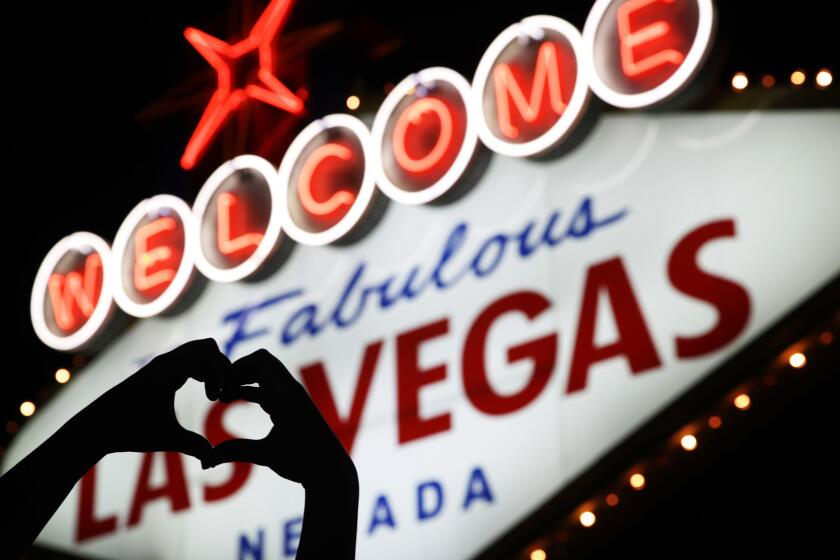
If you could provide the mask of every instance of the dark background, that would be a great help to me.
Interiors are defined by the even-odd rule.
[[[523,17],[543,13],[560,16],[582,29],[591,1],[460,2],[428,0],[421,3],[299,0],[278,40],[276,74],[293,89],[308,89],[307,114],[296,120],[276,109],[254,105],[230,121],[197,167],[187,173],[179,167],[179,157],[215,85],[215,72],[183,37],[183,29],[190,25],[230,41],[246,34],[266,3],[250,0],[107,3],[17,3],[3,10],[2,102],[4,182],[2,237],[10,253],[3,281],[11,327],[6,339],[5,373],[0,394],[0,425],[24,421],[17,408],[24,399],[43,404],[59,387],[52,377],[57,367],[78,367],[86,358],[49,351],[33,334],[28,311],[31,285],[42,258],[56,241],[74,231],[87,230],[111,240],[127,212],[143,198],[160,193],[175,194],[190,203],[210,172],[229,157],[246,152],[259,153],[277,162],[294,133],[318,115],[347,111],[344,100],[353,93],[362,99],[361,112],[375,112],[387,86],[426,66],[450,66],[470,79],[483,52],[499,31]],[[717,43],[704,75],[704,89],[686,109],[837,107],[837,83],[824,92],[813,88],[813,74],[824,66],[837,73],[836,21],[825,2],[776,4],[754,0],[719,1]],[[677,504],[694,503],[699,513],[680,505],[677,513],[664,506],[657,523],[640,532],[638,541],[626,540],[626,546],[641,552],[656,534],[683,530],[682,520],[719,546],[732,532],[704,519],[765,519],[750,526],[755,532],[764,526],[767,540],[805,538],[806,525],[794,525],[787,532],[770,521],[795,506],[799,491],[788,486],[767,497],[767,484],[743,485],[717,492],[708,488],[761,467],[767,479],[799,479],[807,495],[833,485],[837,462],[818,450],[820,442],[837,434],[837,416],[826,402],[819,412],[777,425],[736,453],[726,466],[708,471],[693,491],[674,496]],[[748,92],[734,95],[728,82],[735,71],[746,71],[752,83]],[[787,78],[797,67],[807,72],[808,83],[793,89]],[[772,90],[757,86],[761,74],[774,74],[778,83]],[[0,451],[11,435],[0,430]]]

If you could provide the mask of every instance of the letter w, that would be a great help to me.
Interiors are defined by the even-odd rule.
[[[97,303],[101,281],[102,265],[101,259],[97,253],[92,253],[85,259],[84,274],[74,271],[64,275],[55,273],[50,276],[48,284],[48,291],[56,324],[60,329],[66,332],[74,330],[85,320],[91,316]],[[76,309],[81,312],[81,317],[77,316]]]

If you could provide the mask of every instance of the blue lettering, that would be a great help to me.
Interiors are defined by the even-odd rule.
[[[467,486],[467,490],[462,509],[467,510],[472,502],[479,499],[485,500],[489,503],[493,502],[494,498],[488,482],[484,473],[480,467],[476,467],[471,473]]]
[[[294,313],[288,321],[282,333],[282,342],[287,345],[293,342],[303,335],[307,333],[314,337],[321,330],[315,322],[318,309],[316,304],[309,304],[304,306]]]
[[[467,232],[468,226],[464,223],[459,223],[453,230],[448,238],[437,264],[433,270],[431,277],[436,286],[440,289],[445,289],[458,282],[465,274],[468,270],[464,269],[451,280],[447,283],[442,277],[443,267],[450,261],[463,244]]]
[[[385,495],[379,495],[377,498],[368,530],[368,534],[372,534],[379,525],[385,525],[390,527],[393,529],[397,527],[388,501]]]
[[[284,345],[290,345],[306,334],[314,338],[331,324],[340,329],[346,328],[357,322],[369,306],[368,299],[380,310],[388,310],[401,300],[413,300],[432,286],[438,290],[445,290],[456,285],[468,275],[483,278],[495,272],[505,259],[508,240],[516,244],[516,254],[525,259],[535,254],[540,247],[556,247],[566,240],[586,238],[599,229],[620,221],[629,213],[626,208],[600,219],[596,217],[593,198],[588,196],[580,201],[568,224],[563,225],[560,210],[553,210],[548,216],[541,235],[536,234],[538,221],[529,221],[522,230],[514,234],[496,233],[483,240],[467,266],[453,269],[453,262],[466,243],[469,227],[466,223],[458,223],[449,234],[435,264],[426,277],[421,272],[421,265],[414,265],[405,274],[404,280],[394,274],[367,286],[361,286],[367,264],[361,261],[348,279],[333,311],[322,323],[317,322],[318,304],[310,303],[296,310],[289,318],[281,330],[280,342]],[[223,323],[234,323],[235,330],[224,343],[224,353],[230,357],[239,343],[266,335],[269,328],[248,329],[248,323],[251,315],[288,299],[302,296],[304,291],[299,289],[282,293],[255,305],[237,309],[223,317]],[[349,301],[354,297],[358,298],[354,306]]]
[[[349,298],[363,274],[365,269],[365,263],[361,263],[357,267],[351,278],[346,285],[332,314],[332,320],[337,327],[342,328],[349,326],[355,322],[360,316],[364,310],[366,299],[366,292],[362,292],[359,302],[354,313],[347,319],[342,318],[341,314],[345,307]]]
[[[293,557],[296,555],[301,534],[301,529],[303,520],[302,517],[296,517],[283,524],[283,555],[286,557]]]
[[[387,309],[394,305],[403,295],[402,291],[393,296],[389,295],[388,291],[392,284],[395,280],[395,276],[390,276],[380,284],[371,286],[365,289],[365,297],[369,294],[379,294],[379,304],[382,309]]]
[[[553,247],[559,244],[564,239],[564,233],[559,232],[555,235],[551,234],[560,220],[562,214],[558,211],[553,211],[544,230],[543,238],[543,242],[547,244],[549,247]]]
[[[436,481],[429,481],[417,485],[417,520],[422,521],[435,517],[441,512],[444,502],[444,492],[440,483]],[[430,490],[434,498],[433,506],[429,508],[425,498],[429,493]]]
[[[238,560],[245,560],[249,559],[258,560],[263,560],[264,544],[264,529],[259,529],[256,543],[252,543],[245,534],[241,534],[239,538],[239,543]]]
[[[527,242],[531,232],[535,226],[535,222],[531,221],[526,226],[515,238],[519,240],[518,250],[520,257],[528,257],[538,249],[539,245],[539,241],[533,245],[529,246]]]
[[[269,329],[263,328],[249,332],[245,329],[247,321],[253,312],[260,311],[286,300],[303,295],[303,290],[298,289],[275,296],[264,301],[254,306],[247,307],[236,310],[225,316],[222,321],[223,323],[235,322],[235,332],[223,343],[225,356],[231,357],[233,353],[235,346],[244,341],[266,335]]]
[[[502,234],[497,234],[484,242],[476,254],[471,263],[471,267],[476,276],[480,278],[485,276],[493,272],[500,262],[503,255],[507,240],[506,236]],[[482,261],[487,251],[493,247],[497,247],[494,258],[490,262],[490,266],[482,267]]]

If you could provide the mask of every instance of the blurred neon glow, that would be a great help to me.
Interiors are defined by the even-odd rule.
[[[415,173],[421,173],[430,169],[444,156],[452,140],[453,132],[453,121],[449,108],[439,99],[428,97],[416,101],[412,104],[401,114],[396,123],[393,134],[393,150],[395,159],[400,166],[407,171]],[[434,113],[439,123],[439,131],[436,143],[423,158],[416,159],[407,153],[406,146],[406,138],[410,125],[420,125],[422,117],[426,113]]]
[[[685,55],[680,51],[673,49],[663,49],[641,59],[636,59],[635,48],[670,34],[671,25],[662,19],[639,29],[633,29],[631,22],[631,14],[641,10],[648,6],[659,2],[673,4],[675,0],[629,0],[619,7],[617,13],[617,21],[621,58],[622,70],[627,77],[636,77],[662,65],[668,64],[678,66],[683,62]]]
[[[273,41],[286,22],[294,0],[272,0],[246,38],[234,44],[230,44],[192,27],[185,29],[184,36],[217,72],[217,87],[185,148],[180,165],[185,169],[192,169],[232,112],[236,111],[246,100],[253,99],[269,104],[293,114],[300,114],[303,110],[303,101],[278,80],[273,72]],[[259,66],[255,83],[234,84],[233,69],[237,61],[255,52],[259,55]]]
[[[351,150],[345,146],[335,143],[328,143],[316,149],[307,159],[301,169],[298,184],[298,194],[302,205],[306,211],[318,216],[325,216],[335,211],[344,205],[351,206],[355,199],[355,195],[350,190],[341,190],[334,193],[326,201],[317,201],[312,194],[312,182],[315,172],[322,162],[328,158],[336,158],[346,161],[350,161],[353,155]]]

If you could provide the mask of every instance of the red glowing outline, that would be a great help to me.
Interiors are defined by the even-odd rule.
[[[392,147],[395,159],[400,166],[407,171],[415,173],[423,173],[439,162],[444,155],[452,139],[453,133],[453,120],[448,107],[441,100],[434,98],[424,98],[414,102],[401,114],[396,123],[393,134]],[[440,130],[437,142],[427,155],[419,159],[412,158],[405,149],[405,139],[409,124],[419,125],[422,114],[427,112],[434,112],[438,117],[440,124]]]
[[[264,237],[262,233],[252,232],[240,235],[234,239],[231,239],[231,209],[238,204],[237,197],[230,192],[220,193],[217,197],[217,244],[220,252],[225,255],[230,255],[236,252],[251,246],[258,246]]]
[[[539,47],[530,93],[530,98],[526,100],[525,96],[511,69],[508,64],[499,64],[493,71],[495,94],[499,129],[507,138],[517,138],[520,130],[512,124],[508,99],[512,99],[517,109],[524,120],[530,123],[534,122],[538,118],[547,78],[551,107],[558,116],[562,116],[567,104],[562,100],[560,80],[558,66],[558,55],[556,46],[550,42],[545,42]]]
[[[169,259],[173,252],[171,247],[164,245],[148,248],[148,240],[159,233],[167,231],[173,231],[178,227],[175,218],[163,217],[138,228],[135,234],[135,249],[134,284],[138,291],[145,292],[161,284],[168,283],[175,277],[176,271],[171,269],[166,269],[147,275],[147,270],[157,262]]]
[[[254,99],[294,114],[300,114],[303,110],[303,101],[278,80],[273,72],[272,42],[286,22],[294,0],[272,0],[246,38],[232,45],[192,27],[187,28],[184,33],[186,38],[217,72],[217,87],[185,148],[180,163],[184,169],[192,169],[227,118],[248,99]],[[258,83],[249,84],[242,88],[232,89],[232,64],[238,59],[256,50],[259,57]]]
[[[635,31],[631,27],[630,17],[632,13],[656,2],[673,3],[675,0],[628,0],[618,8],[616,15],[619,39],[622,70],[626,76],[632,78],[649,71],[664,64],[672,64],[678,66],[684,61],[684,54],[674,49],[666,49],[658,52],[639,61],[635,60],[634,49],[640,45],[662,37],[670,32],[670,25],[662,19]]]
[[[56,325],[64,332],[72,331],[81,323],[80,319],[88,320],[93,313],[98,302],[95,291],[97,271],[102,270],[102,262],[100,256],[96,253],[92,253],[85,259],[84,275],[77,271],[72,271],[65,275],[54,273],[50,275],[48,283],[48,292]],[[75,301],[82,314],[81,318],[76,317],[73,307]]]
[[[318,216],[328,215],[336,210],[343,204],[350,205],[354,202],[355,196],[351,191],[343,190],[336,192],[327,200],[322,202],[314,199],[311,190],[311,181],[317,167],[327,158],[335,157],[348,162],[352,157],[352,150],[342,145],[334,143],[328,143],[318,148],[307,158],[300,171],[298,182],[298,193],[300,201],[306,211]]]

